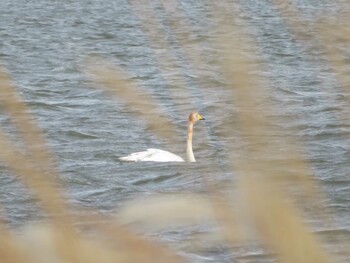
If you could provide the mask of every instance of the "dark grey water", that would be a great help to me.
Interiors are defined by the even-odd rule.
[[[241,146],[236,131],[226,132],[235,122],[234,118],[235,104],[228,99],[217,63],[216,50],[211,41],[213,15],[212,10],[214,4],[209,1],[179,1],[169,7],[178,7],[175,14],[155,0],[149,7],[156,16],[151,18],[158,23],[144,26],[142,18],[148,14],[142,4],[134,6],[128,1],[109,1],[105,0],[85,1],[49,1],[1,0],[0,5],[0,61],[8,70],[46,137],[50,147],[57,157],[57,166],[72,203],[102,213],[112,213],[127,199],[160,192],[200,192],[204,189],[201,174],[211,174],[213,182],[222,182],[230,177],[229,162],[225,157],[226,145]],[[240,16],[226,20],[247,25],[247,30],[258,46],[263,67],[259,73],[268,80],[271,100],[282,106],[276,116],[285,120],[282,128],[303,142],[303,149],[316,177],[324,187],[330,207],[334,210],[335,226],[325,234],[333,243],[332,249],[337,252],[336,243],[350,232],[350,219],[350,137],[349,94],[341,88],[321,51],[308,42],[299,42],[278,11],[269,1],[248,0],[227,5],[227,13],[231,8],[240,7]],[[143,121],[130,115],[131,109],[118,100],[113,100],[92,85],[81,69],[86,57],[95,55],[105,57],[124,68],[152,94],[163,110],[177,127],[181,137],[175,143],[167,142],[173,152],[183,155],[185,146],[181,138],[185,138],[186,120],[189,110],[198,110],[208,121],[195,127],[195,157],[199,162],[191,166],[166,164],[127,164],[119,162],[117,157],[148,148],[162,148],[163,142],[156,139]],[[6,210],[7,221],[14,226],[21,225],[38,218],[30,199],[4,167],[0,169],[0,199]],[[236,259],[240,262],[260,262],[265,260],[264,252],[239,249],[234,255],[218,249],[207,253],[187,255],[196,262],[226,262]],[[343,5],[337,1],[296,1],[302,18],[316,22],[320,15],[337,16],[344,12]],[[183,42],[194,46],[201,64],[189,64],[191,56],[181,49]],[[177,100],[173,97],[181,96],[178,82],[186,86],[187,100]],[[0,119],[3,127],[9,122],[3,114]],[[173,239],[178,240],[185,238],[181,231]],[[187,32],[180,26],[179,21],[188,25]],[[159,33],[146,32],[154,26]]]

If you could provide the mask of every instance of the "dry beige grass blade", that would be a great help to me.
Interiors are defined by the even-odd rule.
[[[32,132],[40,132],[34,123],[30,122],[30,116],[24,104],[11,87],[9,78],[6,74],[2,74],[0,83],[7,93],[1,99],[17,123],[21,132],[26,136],[26,145],[29,150],[30,155],[17,151],[13,147],[10,139],[0,130],[0,160],[18,175],[21,181],[25,183],[49,215],[49,222],[53,225],[46,228],[35,228],[29,233],[20,236],[27,240],[16,240],[12,238],[11,233],[0,229],[2,238],[0,252],[1,258],[7,262],[68,262],[95,262],[99,261],[110,262],[182,262],[170,252],[136,236],[131,234],[127,231],[113,227],[113,233],[110,228],[108,232],[117,235],[120,247],[117,251],[103,247],[100,243],[92,242],[78,236],[72,228],[71,221],[67,221],[67,209],[63,199],[58,190],[57,184],[50,173],[50,163],[46,153],[41,154],[36,151],[35,147],[42,149],[44,143],[39,134],[31,135],[26,135],[27,129]],[[156,257],[160,261],[155,261]]]
[[[45,211],[55,218],[60,217],[57,222],[64,222],[63,218],[67,219],[68,211],[60,193],[58,192],[57,183],[53,176],[53,169],[50,157],[43,138],[40,131],[34,123],[25,104],[20,99],[11,83],[9,76],[4,71],[4,69],[0,69],[0,84],[3,92],[0,97],[0,100],[3,106],[12,117],[25,141],[25,145],[28,150],[29,155],[15,150],[11,141],[0,129],[0,160],[16,173],[23,182],[34,192],[36,197],[41,201]]]
[[[251,149],[244,152],[244,158],[233,161],[235,169],[240,174],[237,187],[239,191],[244,193],[247,215],[250,220],[254,221],[257,234],[264,244],[273,251],[278,253],[283,262],[330,262],[328,255],[322,251],[321,246],[304,225],[303,226],[302,219],[290,206],[286,205],[286,196],[274,193],[279,186],[271,180],[271,168],[268,162],[261,161],[252,163],[247,163],[247,159],[255,160],[259,159],[259,154],[263,150],[259,147],[269,147],[269,141],[261,143],[258,134],[251,139],[251,143],[256,146]],[[258,131],[264,129],[262,126],[254,122],[257,116],[258,112],[251,112],[256,116],[250,116],[246,113],[241,115],[241,120],[240,125],[246,130]],[[239,99],[243,103],[250,98],[246,94],[240,94]],[[265,158],[260,155],[260,159]]]
[[[110,248],[107,244],[82,237],[71,239],[70,234],[56,227],[48,225],[41,225],[39,226],[30,226],[23,230],[21,236],[18,237],[16,241],[17,246],[27,258],[37,263],[56,262],[88,263],[99,262],[109,263],[116,262],[131,262],[132,256],[128,251],[120,253]]]
[[[105,243],[107,248],[111,249],[119,255],[125,255],[128,260],[127,262],[164,262],[177,263],[186,262],[183,258],[177,255],[171,248],[167,247],[164,243],[142,237],[139,233],[135,233],[124,226],[125,222],[120,222],[121,216],[109,218],[97,216],[83,216],[78,219],[86,229],[90,229],[93,233],[94,239],[98,240],[101,245]],[[146,208],[141,208],[140,214]],[[133,204],[131,210],[137,206]],[[126,261],[117,261],[121,263]],[[131,219],[130,217],[126,218],[123,219]]]
[[[277,252],[281,262],[290,263],[298,262],[313,263],[320,263],[333,262],[328,254],[324,250],[315,236],[311,234],[307,227],[302,222],[301,217],[293,207],[287,203],[282,193],[270,184],[269,180],[262,180],[261,176],[255,177],[251,175],[257,172],[261,173],[264,171],[257,171],[251,167],[237,166],[240,173],[239,188],[243,195],[242,197],[246,203],[247,214],[253,221],[257,234],[267,246]]]
[[[68,217],[67,211],[68,211],[60,193],[59,193],[55,183],[50,174],[46,174],[42,173],[42,170],[36,168],[32,159],[28,159],[24,154],[13,149],[13,146],[8,138],[0,131],[0,160],[10,168],[30,189],[40,201],[44,209],[52,218],[52,220],[58,220],[58,222],[64,222],[64,218]],[[39,159],[34,161],[40,161]]]
[[[45,146],[46,144],[45,139],[44,139],[40,130],[34,122],[33,118],[30,114],[28,109],[24,102],[21,99],[16,91],[14,86],[11,82],[10,77],[5,73],[5,69],[0,67],[0,78],[1,90],[0,101],[2,106],[11,117],[24,141],[25,145],[33,159],[37,167],[43,170],[43,172],[53,172],[53,159],[48,150]]]
[[[21,230],[21,235],[10,236],[4,240],[5,244],[2,248],[8,248],[5,252],[0,248],[0,255],[6,256],[7,262],[19,263],[28,262],[42,263],[49,262],[72,262],[77,263],[102,262],[106,263],[113,262],[125,263],[130,262],[140,262],[149,263],[159,262],[180,263],[185,261],[164,245],[160,243],[143,238],[122,227],[115,220],[107,220],[101,217],[94,217],[95,222],[90,226],[93,234],[88,237],[81,234],[72,233],[72,229],[61,228],[56,225],[44,224],[28,226]],[[93,217],[88,217],[78,218],[85,226],[89,225],[83,221],[89,222]],[[1,230],[0,233],[5,233]]]
[[[213,211],[214,216],[217,221],[220,228],[218,234],[222,240],[233,246],[238,244],[242,244],[246,239],[242,226],[239,221],[239,214],[237,210],[230,203],[228,198],[226,198],[224,194],[220,192],[220,189],[216,189],[207,183],[209,199],[211,207]]]
[[[257,52],[254,44],[245,32],[243,27],[239,26],[221,26],[222,32],[226,32],[224,35],[218,36],[217,45],[223,51],[221,55],[223,59],[223,72],[226,72],[227,77],[232,85],[231,88],[232,99],[238,107],[239,111],[236,117],[240,124],[239,129],[245,135],[249,134],[250,145],[260,145],[259,150],[252,151],[255,155],[254,159],[260,160],[267,148],[269,153],[276,156],[283,154],[288,156],[290,161],[286,166],[292,167],[295,171],[297,181],[304,190],[305,197],[309,200],[314,201],[321,199],[324,200],[323,196],[316,182],[311,175],[313,174],[308,165],[303,159],[298,148],[300,144],[295,137],[285,136],[282,146],[274,144],[268,140],[262,134],[270,136],[280,131],[274,129],[271,124],[273,120],[259,117],[259,112],[265,112],[265,115],[273,116],[269,111],[277,109],[265,109],[259,106],[263,101],[265,105],[274,105],[267,100],[268,96],[264,95],[265,90],[264,86],[265,80],[253,73],[262,71],[256,68],[262,63],[257,60]],[[225,14],[225,8],[229,8],[222,2],[219,9],[215,9],[214,15],[219,16],[218,12]],[[288,149],[288,153],[280,152],[283,148]],[[320,215],[324,215],[323,211],[319,211]],[[237,9],[234,13],[240,12]]]
[[[202,223],[207,223],[218,224],[219,228],[219,232],[212,235],[216,235],[216,240],[223,240],[231,244],[238,244],[244,240],[240,226],[237,221],[238,219],[227,199],[215,189],[212,187],[208,195],[204,196],[198,195],[183,195],[179,194],[173,195],[159,195],[146,198],[138,199],[125,203],[118,213],[118,219],[125,224],[129,224],[135,227],[143,229],[144,227],[156,230],[197,224]]]
[[[21,263],[25,262],[30,263],[37,263],[31,258],[27,258],[23,253],[11,232],[7,229],[1,225],[0,226],[0,257],[2,262],[17,263]]]
[[[150,130],[161,139],[175,138],[177,137],[175,132],[176,128],[171,121],[171,117],[165,116],[157,105],[159,104],[147,93],[138,87],[130,80],[126,79],[127,74],[117,67],[112,65],[106,61],[100,59],[98,64],[95,58],[94,63],[88,63],[87,72],[104,89],[112,94],[117,99],[126,104],[135,115],[138,118],[145,120]]]
[[[201,222],[213,222],[215,217],[209,199],[205,196],[190,194],[192,195],[184,194],[180,194],[164,195],[164,194],[135,200],[125,203],[118,213],[118,217],[121,222],[134,225],[138,227],[144,226],[156,229],[165,229],[171,227],[175,227],[183,225],[188,225],[197,224]]]
[[[260,81],[259,76],[254,76],[255,68],[258,63],[255,56],[256,52],[254,45],[249,38],[243,31],[241,27],[236,26],[228,27],[222,31],[228,34],[219,37],[218,43],[225,44],[220,46],[224,51],[222,56],[225,60],[222,71],[226,72],[232,86],[232,98],[238,107],[237,119],[238,127],[242,134],[249,133],[249,142],[251,146],[242,151],[238,158],[232,161],[235,168],[239,173],[238,190],[243,198],[237,201],[243,202],[242,206],[246,207],[247,217],[254,222],[258,236],[269,249],[279,254],[282,262],[330,262],[329,256],[321,250],[321,245],[303,224],[301,218],[290,205],[285,204],[287,197],[278,191],[279,185],[272,181],[275,176],[270,163],[263,154],[272,154],[278,153],[278,145],[260,134],[271,134],[271,128],[270,121],[267,117],[266,110],[259,106],[262,101],[266,99],[264,95],[264,82]],[[304,176],[309,170],[300,156],[297,162],[299,168],[298,173],[304,178],[302,182],[310,180]],[[286,144],[294,154],[289,155],[293,161],[298,155],[294,145],[288,140]],[[315,202],[315,193],[313,189],[306,189],[313,198]],[[298,243],[303,241],[303,247]],[[224,12],[224,10],[216,10]]]
[[[142,262],[146,263],[161,262],[177,263],[186,262],[163,244],[143,238],[120,226],[115,220],[107,220],[101,217],[84,216],[79,218],[79,222],[83,224],[85,228],[93,218],[95,222],[90,226],[92,233],[89,237],[82,234],[72,233],[73,229],[61,228],[56,225],[44,224],[28,226],[21,230],[21,235],[15,236],[11,239],[6,240],[13,242],[6,245],[12,250],[2,254],[8,256],[12,261],[5,262],[33,262],[37,263],[44,262],[72,262],[77,263],[102,262],[106,263],[113,262],[125,263],[132,262]],[[11,253],[16,251],[16,256]],[[12,243],[14,247],[9,247]],[[0,256],[2,251],[0,248]]]
[[[328,61],[336,74],[341,85],[345,89],[350,90],[350,84],[349,71],[344,50],[340,50],[338,47],[340,42],[345,44],[350,42],[350,31],[349,24],[350,20],[346,17],[332,17],[332,18],[321,16],[317,24],[308,24],[309,28],[313,28],[312,32],[318,32],[311,37],[318,42],[313,44],[318,48],[326,51],[328,56]],[[302,40],[306,40],[304,36],[306,35],[305,30],[305,25],[307,22],[300,16],[298,11],[294,4],[290,1],[280,0],[275,0],[273,1],[291,30],[298,39]],[[348,10],[350,7],[348,2],[338,2],[338,4]]]
[[[167,90],[171,93],[173,100],[178,107],[178,111],[185,105],[188,111],[193,111],[194,109],[190,94],[186,88],[187,84],[180,70],[179,62],[175,56],[175,52],[168,40],[166,36],[166,30],[161,24],[154,9],[152,4],[148,1],[130,0],[134,13],[142,23],[142,27],[144,31],[147,42],[154,52],[155,56],[154,57],[159,69],[160,73],[164,78],[168,86]],[[186,117],[189,112],[185,112]]]
[[[170,27],[172,35],[176,41],[181,47],[181,52],[185,55],[185,59],[189,62],[192,70],[196,73],[203,74],[197,70],[207,68],[202,58],[201,52],[203,48],[196,41],[191,38],[193,34],[193,29],[185,15],[181,9],[179,1],[175,0],[163,0],[161,3],[166,15],[165,16]],[[240,241],[242,241],[242,235],[237,222],[237,217],[225,198],[223,194],[218,191],[220,189],[214,189],[206,179],[207,175],[203,175],[209,192],[208,197],[216,218],[221,223],[222,229],[222,235],[226,241],[235,244]],[[144,21],[148,21],[146,20],[153,15],[148,16],[144,17]],[[141,9],[137,12],[141,14]]]
[[[182,226],[193,225],[201,223],[218,223],[220,228],[220,233],[215,233],[217,240],[222,239],[230,243],[235,244],[243,240],[243,236],[240,230],[237,222],[237,218],[227,200],[213,187],[207,196],[201,195],[188,194],[164,195],[159,195],[140,200],[134,200],[125,204],[118,213],[118,218],[123,222],[139,227],[149,227],[152,229],[163,229]]]

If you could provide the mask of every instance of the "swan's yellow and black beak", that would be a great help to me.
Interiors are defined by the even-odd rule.
[[[205,118],[203,118],[199,113],[197,117],[198,117],[198,120],[205,120]]]

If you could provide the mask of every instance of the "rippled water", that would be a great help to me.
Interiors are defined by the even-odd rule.
[[[157,26],[167,46],[162,46],[146,31],[142,21],[143,13],[126,1],[67,1],[49,1],[1,0],[0,5],[0,60],[7,68],[46,136],[50,147],[57,157],[57,165],[71,202],[80,206],[107,213],[113,212],[124,200],[142,195],[163,192],[191,192],[204,190],[201,174],[210,174],[213,182],[222,182],[230,177],[229,162],[225,157],[226,144],[238,149],[242,145],[236,131],[226,132],[234,123],[235,104],[228,100],[221,73],[217,68],[218,59],[211,41],[212,4],[208,1],[179,1],[180,18],[188,25],[189,31],[184,33],[174,17],[166,15],[166,10],[157,2],[152,3],[151,10],[155,11]],[[334,242],[349,233],[350,223],[350,162],[349,147],[350,143],[349,94],[340,87],[322,52],[297,40],[275,7],[268,1],[240,1],[240,16],[231,21],[247,25],[247,30],[257,44],[263,66],[260,73],[268,80],[269,98],[279,106],[277,117],[284,120],[282,137],[289,135],[297,136],[303,144],[306,157],[329,198],[329,204],[335,210],[336,227],[332,229]],[[173,142],[158,141],[143,121],[129,114],[132,110],[120,101],[111,99],[89,82],[82,70],[86,57],[95,55],[105,57],[124,68],[152,94],[178,129],[180,137]],[[197,110],[208,120],[196,126],[194,147],[196,158],[199,162],[190,166],[169,164],[126,164],[118,161],[117,157],[143,149],[171,147],[171,151],[184,155],[185,149],[184,140],[188,111]],[[38,218],[29,198],[4,167],[0,169],[0,198],[6,209],[8,221],[15,226]],[[336,16],[343,11],[340,4],[333,1],[309,1],[297,1],[302,17],[310,21],[317,21],[319,15]],[[229,255],[219,249],[200,255],[188,255],[198,262],[227,262],[234,258],[247,262],[264,261],[264,252],[239,250],[235,255]],[[201,61],[200,66],[190,64],[187,55],[181,48],[183,42],[197,47],[196,51]],[[184,90],[178,87],[178,82],[186,86],[187,99],[182,100],[176,99]],[[185,232],[180,232],[169,239],[180,240],[184,238]],[[9,124],[6,115],[1,115],[2,126]],[[161,64],[165,57],[173,58],[173,62]]]

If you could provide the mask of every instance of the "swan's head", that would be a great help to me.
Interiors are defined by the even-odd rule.
[[[200,120],[204,120],[206,119],[202,117],[199,113],[195,112],[191,112],[189,116],[189,121],[193,123],[194,123]]]

